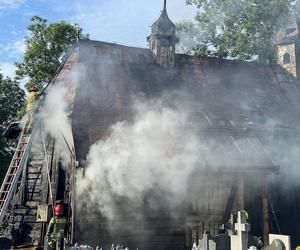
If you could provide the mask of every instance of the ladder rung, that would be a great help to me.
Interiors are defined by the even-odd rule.
[[[8,176],[15,176],[17,174],[8,174]]]
[[[0,193],[8,193],[10,191],[0,191]]]
[[[18,165],[11,165],[10,168],[18,168]]]
[[[7,182],[3,184],[8,185],[12,184],[12,182],[11,182]]]
[[[25,150],[23,149],[19,150],[16,151],[18,152],[25,152]]]
[[[21,160],[23,158],[21,157],[17,157],[13,160]]]
[[[20,144],[27,144],[29,143],[25,141],[21,141]]]

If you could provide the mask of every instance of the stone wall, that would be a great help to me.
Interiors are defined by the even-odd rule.
[[[277,48],[277,60],[279,65],[280,65],[290,73],[293,77],[297,78],[297,70],[296,51],[296,45],[294,44],[290,44],[288,45],[278,45]],[[287,61],[285,59],[286,56],[286,59],[290,59]]]

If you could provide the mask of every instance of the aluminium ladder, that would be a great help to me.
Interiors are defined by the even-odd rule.
[[[23,128],[19,141],[11,162],[9,166],[5,177],[2,184],[0,191],[0,226],[3,222],[8,208],[11,203],[17,188],[18,184],[23,168],[26,166],[30,151],[31,144],[36,130],[36,126],[34,126],[31,133],[25,133],[26,128]]]

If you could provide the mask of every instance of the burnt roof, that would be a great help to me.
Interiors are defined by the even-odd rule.
[[[100,139],[108,135],[110,126],[119,121],[132,119],[132,113],[131,106],[136,95],[142,93],[149,98],[158,96],[163,92],[184,88],[189,99],[194,102],[193,116],[195,120],[195,125],[200,124],[206,141],[216,137],[218,141],[232,145],[232,149],[240,154],[241,160],[256,155],[253,165],[272,165],[272,160],[265,154],[263,146],[258,139],[259,135],[268,133],[269,129],[287,132],[291,130],[295,133],[299,131],[300,103],[300,94],[296,81],[277,65],[261,65],[253,63],[204,57],[200,57],[177,54],[175,68],[167,70],[160,67],[155,64],[150,50],[96,41],[84,40],[79,43],[77,51],[80,78],[76,91],[73,107],[72,126],[77,157],[81,161],[85,159],[90,146]],[[72,66],[72,62],[66,64],[69,70]],[[216,151],[221,152],[221,147]]]

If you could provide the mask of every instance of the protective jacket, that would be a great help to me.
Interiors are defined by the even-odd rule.
[[[37,92],[29,92],[27,95],[27,111],[29,111],[33,109],[35,105],[35,102],[39,95],[39,93]]]
[[[48,242],[50,246],[55,246],[58,238],[58,234],[61,230],[65,231],[66,226],[67,222],[67,219],[64,217],[54,217],[50,220],[49,224],[47,236],[48,236]]]

